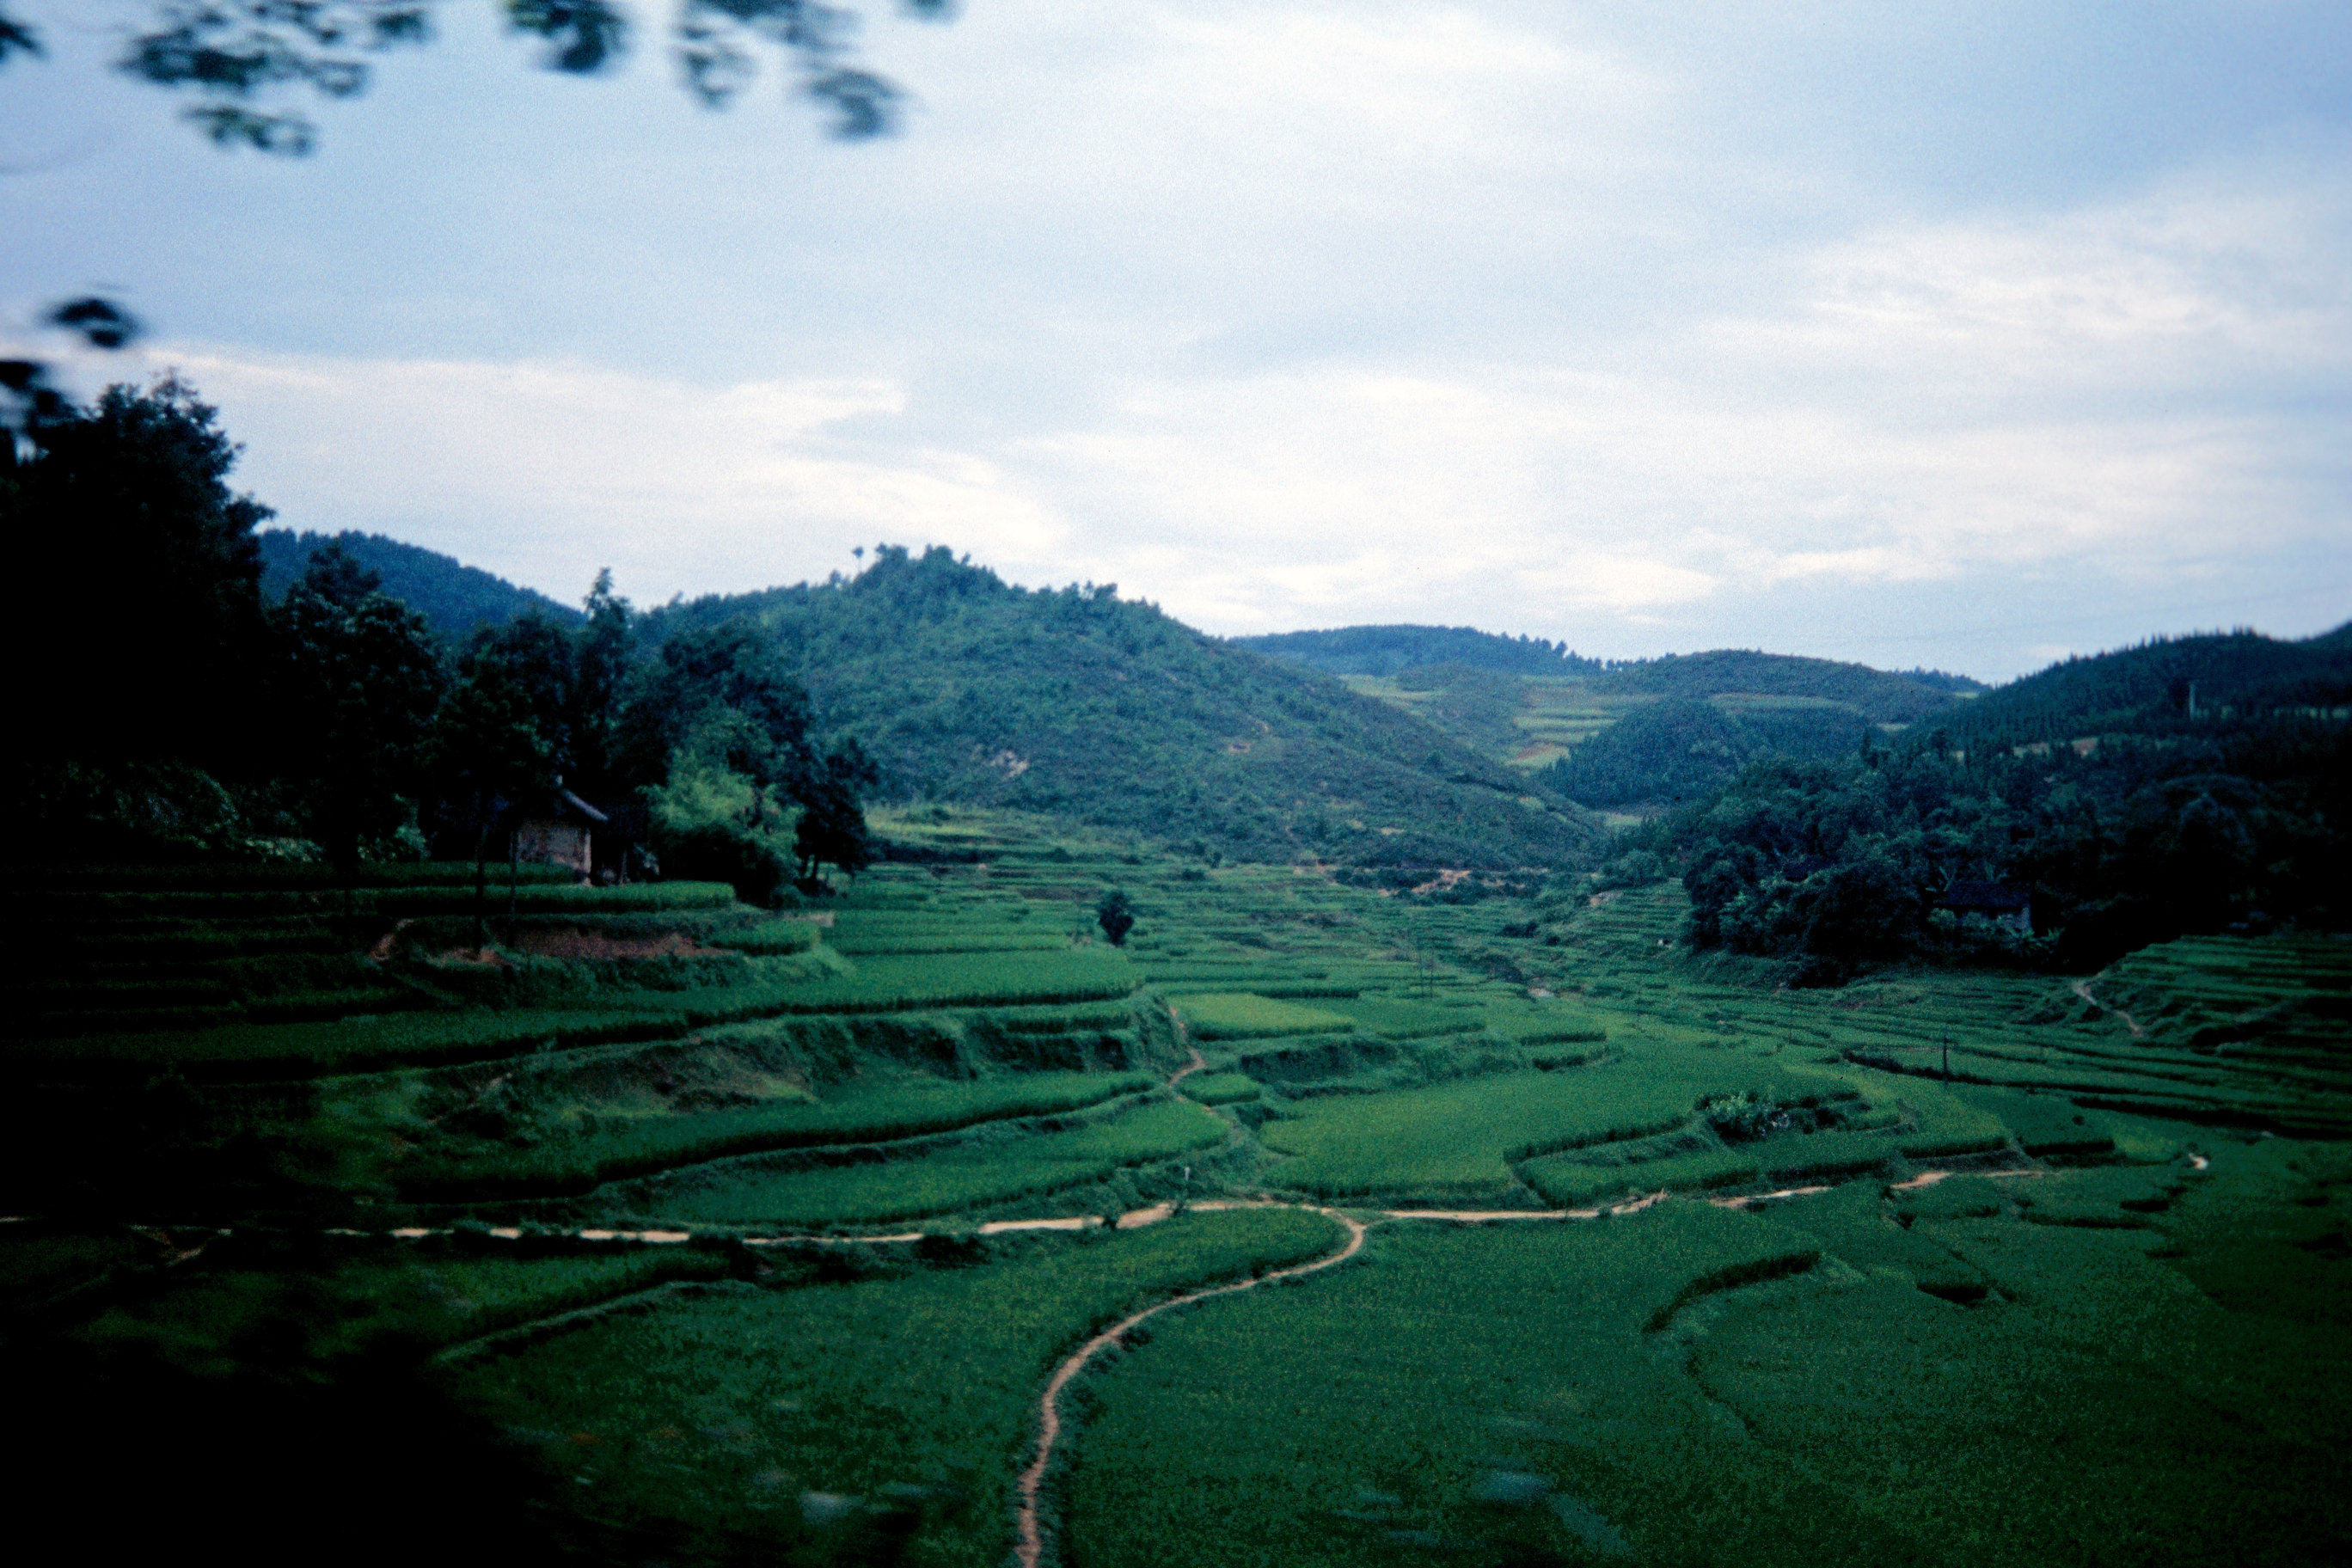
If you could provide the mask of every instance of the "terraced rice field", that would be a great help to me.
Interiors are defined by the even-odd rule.
[[[292,874],[200,885],[161,873],[59,888],[8,1051],[31,1105],[6,1152],[0,1267],[11,1295],[118,1354],[284,1342],[323,1365],[391,1344],[436,1353],[436,1384],[502,1426],[564,1531],[640,1532],[664,1560],[1004,1561],[1047,1375],[1100,1327],[1179,1291],[1332,1255],[1339,1205],[1368,1239],[1337,1268],[1160,1314],[1074,1373],[1035,1513],[1043,1561],[1100,1563],[2005,1562],[2325,1558],[2348,1528],[2335,1498],[2347,1343],[2352,944],[2324,937],[2185,938],[2089,976],[1903,971],[1831,991],[1777,990],[1760,966],[1682,952],[1680,889],[1555,885],[1528,900],[1382,897],[1299,866],[1218,866],[1027,818],[927,810],[887,824],[909,855],[804,908],[753,911],[706,889],[584,890],[518,880],[476,947],[474,888],[457,869],[407,871],[348,894]],[[1129,893],[1139,922],[1115,949],[1092,921],[1108,888]]]

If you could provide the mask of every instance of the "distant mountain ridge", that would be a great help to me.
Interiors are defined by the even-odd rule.
[[[1580,862],[1599,840],[1586,808],[1695,798],[1756,756],[1825,757],[1852,750],[1867,728],[1944,735],[1952,745],[2029,743],[2105,732],[2164,733],[2230,711],[2352,707],[2352,623],[2299,642],[2244,632],[2175,637],[2069,660],[1999,688],[1935,670],[1887,671],[1832,660],[1733,649],[1606,663],[1553,643],[1459,627],[1370,626],[1217,640],[1104,588],[1024,591],[940,548],[916,557],[892,546],[858,577],[670,604],[640,617],[646,649],[683,628],[750,616],[774,633],[796,659],[824,727],[860,736],[884,763],[892,794],[1047,811],[1252,858],[1321,858],[1369,865],[1563,865]],[[438,552],[373,534],[262,531],[265,595],[278,598],[321,545],[338,542],[452,640],[529,612],[570,624],[579,611]]]
[[[1958,700],[1951,691],[1862,665],[1800,656],[1777,655],[1744,650],[1715,650],[1689,655],[1672,655],[1618,667],[1591,682],[1595,693],[1663,698],[1706,699],[1734,694],[1804,699],[1838,703],[1876,723],[1912,723],[1954,706]]]
[[[533,590],[515,585],[486,571],[464,564],[449,555],[380,535],[348,531],[333,535],[274,528],[256,533],[263,567],[262,592],[266,600],[275,602],[303,575],[315,551],[331,543],[341,545],[355,561],[382,578],[383,591],[425,615],[440,635],[453,643],[462,643],[478,624],[500,625],[532,611],[567,625],[579,621],[581,611]]]
[[[1729,649],[1629,660],[1607,660],[1580,656],[1562,642],[1473,629],[1394,623],[1226,638],[1230,644],[1343,676],[1392,677],[1408,670],[1446,667],[1507,674],[1621,679],[1628,689],[1674,690],[1676,695],[1710,695],[1734,689],[1813,696],[1828,695],[1789,673],[1789,667],[1801,667],[1816,681],[1829,671],[1860,671],[1954,696],[1988,690],[1988,684],[1967,676],[1924,668],[1890,672],[1811,658]],[[1747,685],[1720,684],[1705,693],[1692,689],[1709,675],[1749,681]],[[1670,665],[1680,667],[1671,675],[1639,673]]]
[[[1444,627],[1402,624],[1259,635],[1224,639],[1232,645],[1338,675],[1392,676],[1407,668],[1444,666],[1528,675],[1594,675],[1608,668],[1603,661],[1579,657],[1565,645],[1523,636],[1516,637],[1465,627]]]

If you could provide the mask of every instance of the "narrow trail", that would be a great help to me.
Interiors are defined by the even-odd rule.
[[[2113,1013],[2125,1023],[2131,1037],[2137,1039],[2145,1038],[2145,1031],[2130,1014],[2102,1002],[2093,994],[2089,980],[2080,980],[2072,983],[2072,989],[2082,1000],[2093,1005]]]
[[[1225,1285],[1190,1291],[1132,1314],[1090,1338],[1058,1365],[1039,1401],[1039,1434],[1035,1455],[1018,1478],[1017,1553],[1021,1568],[1038,1568],[1045,1550],[1036,1501],[1062,1426],[1057,1403],[1065,1388],[1094,1358],[1148,1320],[1180,1307],[1318,1272],[1342,1263],[1362,1247],[1367,1229],[1364,1224],[1334,1209],[1289,1205],[1233,1205],[1282,1207],[1322,1214],[1345,1227],[1346,1240],[1337,1250],[1319,1259]]]

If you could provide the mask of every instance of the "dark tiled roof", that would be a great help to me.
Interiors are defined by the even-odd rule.
[[[1958,910],[2010,911],[2026,910],[2031,905],[2031,892],[2028,889],[2010,884],[1987,881],[1958,881],[1946,889],[1939,900],[1943,906]]]

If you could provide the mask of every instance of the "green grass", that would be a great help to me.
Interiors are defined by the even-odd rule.
[[[1064,1492],[1070,1559],[1111,1568],[1173,1562],[1295,1567],[1423,1563],[1440,1542],[1454,1563],[1626,1561],[1800,1568],[2034,1568],[2051,1563],[2327,1561],[2347,1515],[2336,1481],[2352,1420],[2339,1394],[2352,1363],[2339,1324],[2218,1308],[2139,1232],[2071,1229],[1998,1219],[1895,1226],[1873,1186],[1860,1184],[1753,1216],[1677,1204],[1608,1221],[1484,1228],[1392,1226],[1375,1231],[1367,1263],[1297,1289],[1244,1295],[1156,1327],[1150,1342],[1089,1379],[1090,1415]],[[1772,1282],[1770,1277],[1817,1249],[1833,1262]],[[2000,1303],[1964,1308],[1948,1298],[1990,1287]],[[2340,1267],[2301,1257],[2301,1280]],[[2307,1285],[2268,1294],[2309,1302]]]
[[[1408,1039],[1475,1032],[1485,1026],[1485,1016],[1476,1009],[1444,1007],[1386,998],[1368,997],[1329,1003],[1329,1010],[1351,1020],[1370,1033],[1391,1039]]]
[[[688,1114],[603,1114],[557,1126],[534,1143],[482,1142],[436,1156],[433,1147],[392,1172],[404,1192],[418,1197],[487,1196],[520,1192],[547,1194],[583,1192],[601,1183],[753,1152],[898,1140],[940,1133],[996,1120],[1067,1113],[1150,1087],[1155,1080],[1145,1073],[1040,1072],[962,1081],[911,1077],[877,1082],[855,1081],[811,1098]]]
[[[859,1280],[671,1304],[650,1316],[607,1321],[469,1371],[455,1384],[467,1402],[512,1432],[543,1435],[535,1455],[569,1498],[598,1518],[681,1528],[685,1557],[741,1539],[788,1563],[857,1560],[875,1519],[854,1505],[889,1506],[889,1487],[923,1519],[907,1561],[949,1568],[999,1568],[1011,1543],[1011,1483],[1034,1434],[1034,1400],[1053,1361],[1093,1329],[1190,1285],[1234,1279],[1322,1254],[1338,1243],[1338,1226],[1318,1216],[1277,1211],[1188,1215],[1140,1231],[1021,1245],[992,1267],[874,1273]],[[812,1526],[800,1500],[803,1492],[847,1500],[854,1507],[831,1527]]]
[[[1625,1551],[1673,1562],[1805,1562],[1787,1519],[1815,1508],[1842,1527],[1852,1512],[1795,1474],[1746,1459],[1641,1330],[1710,1281],[1801,1265],[1813,1250],[1805,1237],[1775,1221],[1684,1204],[1615,1221],[1478,1228],[1394,1224],[1374,1232],[1366,1267],[1336,1270],[1293,1288],[1239,1295],[1154,1324],[1150,1342],[1088,1378],[1090,1415],[1063,1493],[1068,1560],[1113,1567],[1206,1563],[1259,1568],[1424,1563],[1445,1542],[1444,1561],[1478,1564],[1582,1561]],[[1885,1535],[1856,1519],[1855,1549],[1885,1544]],[[1649,1478],[1641,1494],[1605,1490],[1621,1478]],[[1789,1510],[1775,1522],[1755,1516],[1776,1504]]]
[[[100,1311],[78,1336],[116,1349],[141,1348],[168,1364],[202,1374],[234,1367],[236,1344],[255,1334],[298,1334],[312,1363],[390,1340],[406,1345],[445,1345],[585,1307],[672,1279],[711,1279],[725,1274],[725,1260],[718,1253],[683,1246],[532,1257],[513,1243],[489,1241],[471,1255],[447,1244],[359,1253],[337,1262],[313,1257],[271,1258],[264,1247],[249,1248],[195,1270],[176,1289],[131,1295]],[[289,1297],[304,1309],[288,1313]]]
[[[10,1056],[25,1070],[70,1072],[174,1067],[194,1078],[238,1079],[300,1078],[394,1065],[481,1059],[550,1048],[667,1038],[684,1033],[691,1021],[667,994],[670,1007],[400,1013],[367,1019],[284,1025],[235,1025],[193,1031],[106,1035],[19,1043]]]
[[[1350,1018],[1334,1011],[1244,993],[1210,993],[1181,995],[1175,1005],[1195,1038],[1204,1041],[1261,1038],[1347,1031],[1351,1026]]]
[[[1959,1175],[1947,1177],[1924,1187],[1906,1189],[1894,1194],[1895,1211],[1910,1221],[1989,1217],[2002,1213],[2021,1179],[1996,1180],[1983,1176]]]
[[[48,896],[59,913],[74,919],[119,921],[166,915],[214,920],[300,914],[396,916],[470,915],[477,903],[470,876],[460,883],[438,877],[346,889],[307,882],[289,887],[59,892]],[[736,904],[733,889],[726,883],[683,881],[599,887],[527,874],[510,888],[503,866],[493,872],[484,891],[484,909],[492,915],[567,913],[593,914],[638,913],[727,909]]]
[[[1075,1003],[1127,995],[1141,979],[1123,957],[1097,949],[1055,952],[870,957],[856,960],[855,971],[705,991],[692,998],[697,1023],[717,1023],[795,1013],[827,1013]]]
[[[1814,1179],[1832,1179],[1874,1171],[1899,1158],[1898,1141],[1874,1133],[1833,1131],[1801,1136],[1772,1138],[1745,1147],[1770,1178],[1779,1179],[1803,1176]]]
[[[615,1201],[661,1220],[749,1226],[867,1225],[961,1213],[1102,1181],[1125,1167],[1163,1160],[1224,1142],[1232,1130],[1211,1111],[1185,1100],[1159,1100],[1110,1118],[1059,1131],[972,1138],[913,1156],[797,1169],[762,1169],[745,1163],[702,1168],[657,1182],[639,1194],[615,1192]]]
[[[1757,1180],[1762,1168],[1753,1156],[1730,1151],[1711,1150],[1654,1159],[1632,1164],[1606,1166],[1580,1163],[1566,1154],[1532,1160],[1519,1166],[1519,1176],[1549,1204],[1559,1207],[1581,1208],[1612,1197],[1665,1190],[1688,1191],[1739,1184]]]
[[[1258,1099],[1262,1092],[1261,1085],[1246,1075],[1236,1071],[1196,1073],[1183,1079],[1178,1086],[1179,1091],[1188,1099],[1211,1106],[1243,1102]]]
[[[1689,1123],[1698,1102],[1707,1095],[1790,1081],[1753,1058],[1724,1053],[1663,1051],[1643,1058],[1557,1072],[1496,1073],[1422,1089],[1304,1101],[1260,1132],[1267,1146],[1296,1157],[1270,1171],[1268,1178],[1288,1186],[1330,1194],[1373,1192],[1504,1196],[1514,1189],[1508,1163],[1573,1147],[1650,1135]]]
[[[721,947],[761,956],[803,952],[816,945],[824,931],[814,922],[805,920],[775,919],[714,934],[705,940],[710,945]]]
[[[2096,1111],[2082,1111],[2064,1095],[2024,1092],[1974,1086],[1954,1086],[1954,1097],[1995,1117],[2015,1136],[2023,1151],[2031,1155],[2101,1153],[2115,1148],[2115,1137],[2106,1128],[2106,1117]]]
[[[2033,1223],[2116,1228],[2140,1228],[2152,1225],[2152,1216],[2170,1208],[2174,1195],[2188,1185],[2187,1176],[2168,1171],[2132,1167],[2114,1167],[2063,1172],[2045,1178],[2011,1184],[2021,1218]]]
[[[540,986],[577,1005],[11,1046],[58,1173],[97,1168],[177,1113],[179,1092],[44,1083],[110,1063],[134,1087],[195,1037],[190,1078],[269,1079],[414,1063],[418,1071],[219,1096],[200,1131],[228,1156],[308,1159],[322,1205],[391,1170],[371,1197],[571,1195],[537,1212],[750,1230],[950,1228],[983,1215],[1096,1213],[1167,1192],[1270,1188],[1381,1206],[1600,1206],[1612,1197],[1885,1173],[1740,1215],[1683,1200],[1613,1219],[1453,1230],[1421,1222],[1374,1226],[1363,1266],[1157,1322],[1073,1395],[1071,1463],[1055,1484],[1070,1562],[1560,1563],[1630,1549],[1636,1561],[1966,1563],[2321,1557],[2348,1529],[2330,1480],[2347,1438],[2344,1239],[2352,1230],[2352,1171],[2339,1152],[2114,1108],[2308,1125],[2344,1116],[2343,943],[2196,938],[2138,954],[2095,982],[2101,1013],[2043,974],[1883,973],[1837,991],[1775,991],[1768,966],[1668,947],[1686,900],[1671,882],[1591,905],[1565,881],[1539,912],[1509,897],[1457,908],[1372,895],[1275,867],[1200,867],[993,815],[964,836],[1000,856],[986,870],[884,865],[823,905],[830,929],[717,903],[636,913],[546,882],[537,922],[629,935],[677,930],[748,956],[658,966],[532,959],[497,986]],[[1172,1255],[1115,1287],[1088,1269],[1162,1228],[1089,1242],[932,1239],[924,1270],[857,1246],[767,1249],[765,1284],[592,1326],[463,1374],[595,1516],[709,1531],[660,1544],[664,1562],[752,1550],[790,1562],[857,1554],[901,1502],[928,1521],[902,1562],[1003,1561],[1009,1484],[1044,1370],[1102,1303],[1195,1268]],[[310,1239],[276,1265],[236,1253],[263,1233],[239,1221],[199,1259],[158,1272],[148,1241],[0,1236],[0,1272],[29,1300],[131,1265],[79,1312],[207,1370],[283,1331],[284,1284],[319,1276],[329,1305],[297,1323],[320,1357],[377,1335],[436,1345],[729,1265],[700,1247],[541,1261],[450,1245],[320,1266]],[[340,894],[270,882],[76,889],[26,1009],[341,1008],[366,998]],[[1724,1147],[1696,1110],[1708,1095],[1833,1102],[1842,1126]],[[2132,1163],[1887,1193],[1899,1170],[2009,1143],[2056,1158]],[[425,879],[364,895],[441,901],[407,931],[420,952],[469,941],[469,887]],[[1136,1102],[1104,1104],[1188,1058],[1145,984],[1178,998],[1216,1068]],[[1114,881],[1144,917],[1126,952],[1065,943]],[[803,1492],[863,1499],[825,1532],[805,1527]],[[1328,1246],[1324,1221],[1247,1216]],[[35,1179],[18,1212],[62,1213]]]

